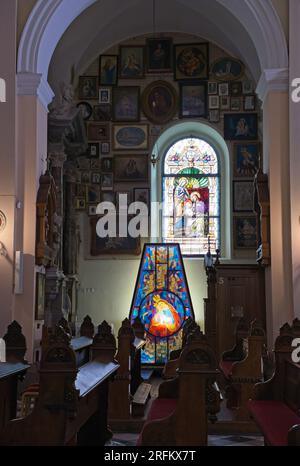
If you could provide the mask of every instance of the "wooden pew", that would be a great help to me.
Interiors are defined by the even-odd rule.
[[[267,382],[256,384],[252,399],[248,403],[248,407],[251,415],[264,436],[266,445],[275,446],[300,446],[300,364],[297,364],[292,361],[292,353],[293,349],[292,344],[293,340],[300,337],[300,321],[296,318],[292,325],[286,324],[280,329],[280,334],[277,338],[275,344],[275,361],[276,365],[274,374]]]
[[[256,321],[251,322],[250,333],[246,338],[247,330],[247,325],[243,320],[238,327],[237,342],[235,347],[231,351],[223,353],[223,359],[220,364],[220,368],[226,381],[226,389],[227,407],[233,409],[235,420],[240,421],[245,421],[249,420],[249,412],[247,406],[247,402],[252,396],[255,383],[263,381],[263,351],[265,343],[265,333],[260,324]],[[234,360],[234,357],[238,357],[238,360]]]
[[[18,382],[23,379],[30,366],[26,362],[24,358],[26,351],[26,341],[23,335],[21,326],[15,321],[8,326],[7,332],[3,338],[6,345],[6,362],[0,362],[0,430],[5,426],[10,419],[16,418],[17,404],[17,396]]]
[[[182,334],[182,348],[178,350],[174,351],[170,354],[170,359],[165,365],[163,369],[162,376],[165,379],[171,379],[176,376],[176,372],[179,366],[180,355],[182,351],[186,345],[189,334],[196,330],[199,327],[193,319],[189,318],[186,323],[183,327]]]
[[[129,319],[126,318],[122,323],[118,333],[118,350],[116,355],[116,359],[120,367],[116,376],[111,384],[109,406],[109,419],[113,421],[122,421],[130,419],[134,410],[132,404],[136,392],[143,382],[141,375],[141,350],[145,343],[144,337],[144,328],[140,321],[134,323],[136,324],[131,326]]]
[[[177,378],[162,383],[159,389],[159,397],[153,401],[152,405],[138,441],[138,446],[196,446],[207,445],[208,416],[216,421],[216,414],[219,410],[220,400],[214,385],[217,375],[216,358],[204,335],[198,329],[190,335],[187,344],[181,354]]]
[[[98,331],[93,340],[91,361],[79,368],[77,366],[75,353],[71,346],[70,336],[58,325],[53,331],[48,333],[48,340],[42,355],[40,367],[40,390],[37,403],[32,413],[25,418],[9,421],[0,432],[0,445],[18,445],[57,446],[70,444],[85,445],[103,445],[111,434],[107,426],[107,409],[109,381],[116,372],[119,366],[114,360],[116,345],[109,325],[105,321],[98,327]]]

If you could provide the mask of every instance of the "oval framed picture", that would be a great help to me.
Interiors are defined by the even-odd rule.
[[[176,113],[178,109],[178,97],[176,92],[174,88],[168,83],[164,81],[155,81],[146,87],[143,93],[142,98],[142,108],[143,112],[148,119],[152,122],[158,124],[163,124],[169,122],[173,118]]]
[[[245,69],[244,64],[240,61],[236,59],[229,57],[224,57],[215,61],[211,66],[211,71],[213,79],[220,81],[232,81],[240,79],[244,74]]]

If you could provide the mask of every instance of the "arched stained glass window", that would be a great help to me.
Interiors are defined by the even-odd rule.
[[[219,166],[218,158],[214,148],[202,139],[193,137],[180,140],[170,147],[165,156],[163,171],[163,212],[162,233],[163,243],[180,243],[182,254],[187,255],[203,255],[207,253],[209,242],[212,254],[216,253],[216,249],[220,249],[220,189]]]

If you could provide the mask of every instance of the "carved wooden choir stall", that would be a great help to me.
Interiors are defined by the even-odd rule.
[[[116,348],[116,343],[110,327],[107,323],[103,321],[94,337],[91,349],[91,358],[89,362],[77,368],[76,355],[71,345],[71,339],[61,326],[56,326],[52,331],[48,331],[47,344],[43,344],[43,350],[39,373],[40,377],[39,394],[36,404],[31,414],[24,418],[9,421],[0,432],[0,445],[65,445],[69,444],[88,445],[103,445],[111,435],[107,425],[107,412],[109,381],[117,371],[119,366],[114,359]]]
[[[24,335],[23,337],[21,326],[15,321],[8,326],[7,332],[3,338],[6,345],[6,362],[0,362],[0,429],[3,429],[10,419],[15,418],[17,413],[17,398],[18,382],[23,379],[30,366],[26,362],[24,358],[26,351],[26,341]]]
[[[295,338],[300,338],[300,322],[297,318],[291,326],[286,323],[280,330],[280,334],[277,338],[275,344],[275,358],[276,366],[274,374],[267,382],[256,384],[252,400],[248,402],[248,405],[251,415],[264,436],[266,445],[277,446],[300,446],[300,365],[292,361],[293,342]]]
[[[188,341],[180,356],[178,374],[174,379],[163,382],[159,388],[159,396],[153,402],[146,421],[138,441],[138,445],[149,446],[172,446],[207,445],[208,416],[215,420],[215,416],[218,411],[220,402],[219,394],[213,386],[217,376],[217,366],[215,356],[205,337],[199,328],[188,336]]]

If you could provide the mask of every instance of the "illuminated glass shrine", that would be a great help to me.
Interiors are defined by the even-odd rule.
[[[183,322],[189,317],[194,318],[194,314],[179,244],[146,244],[144,248],[132,303],[130,317],[132,324],[138,316],[143,323],[147,333],[146,344],[142,353],[142,364],[160,365],[165,363],[171,351],[180,348]]]

